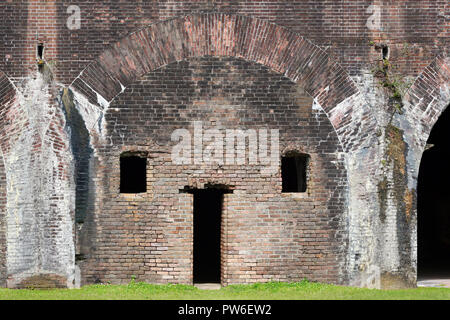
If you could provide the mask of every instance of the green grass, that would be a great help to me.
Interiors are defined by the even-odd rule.
[[[241,285],[232,285],[216,290],[201,290],[189,285],[158,285],[132,282],[127,285],[93,285],[85,286],[80,289],[54,289],[50,290],[10,289],[0,289],[0,300],[199,300],[291,300],[414,300],[450,300],[450,288],[419,288],[400,290],[382,290],[347,287],[302,281],[297,283],[283,283],[273,282],[261,284]]]

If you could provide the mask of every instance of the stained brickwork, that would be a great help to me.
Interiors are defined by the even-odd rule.
[[[6,256],[7,252],[7,245],[6,232],[7,228],[6,215],[6,207],[7,203],[6,190],[7,186],[6,181],[5,162],[4,158],[6,136],[6,132],[2,130],[0,137],[0,286],[6,286],[7,270],[6,266],[7,262]],[[2,106],[0,110],[0,126],[3,129],[9,120],[7,116],[7,111],[13,102],[15,95],[15,88],[3,72],[0,71],[0,105]]]
[[[0,286],[5,286],[6,284],[6,224],[6,181],[6,177],[4,165],[3,156],[0,156]]]
[[[277,279],[288,281],[307,277],[315,280],[373,287],[413,286],[416,278],[416,187],[419,163],[430,130],[450,101],[448,44],[450,27],[447,1],[393,1],[221,1],[88,1],[3,1],[0,6],[0,78],[0,284],[12,287],[76,285],[79,264],[83,283],[99,281],[126,282],[134,275],[149,282],[191,282],[192,259],[189,249],[192,244],[192,195],[177,190],[210,182],[233,186],[233,193],[225,195],[222,222],[222,280],[223,284]],[[170,130],[181,127],[191,130],[195,119],[203,120],[205,126],[278,126],[283,149],[299,148],[311,154],[311,182],[308,195],[295,198],[280,193],[279,175],[264,179],[252,168],[183,168],[170,166]],[[374,44],[382,44],[401,79],[415,82],[403,98],[404,112],[391,119],[386,93],[372,71],[381,54]],[[134,196],[118,194],[118,158],[122,151],[147,151],[147,193]],[[45,46],[42,64],[37,66],[37,44]],[[80,26],[69,25],[79,8]],[[381,165],[387,156],[392,158],[391,167]],[[242,247],[245,242],[257,243],[252,248]],[[295,108],[297,117],[287,117]],[[268,79],[281,85],[268,85]]]
[[[6,251],[2,258],[6,260],[7,285],[13,287],[18,286],[30,276],[38,282],[46,277],[64,279],[63,284],[67,287],[67,279],[73,272],[66,269],[67,265],[74,261],[74,240],[73,223],[74,205],[72,190],[72,157],[69,151],[70,143],[65,130],[65,119],[61,109],[57,103],[54,88],[45,74],[39,74],[31,81],[24,81],[16,88],[4,76],[2,80],[2,101],[7,101],[2,107],[0,115],[2,131],[0,137],[0,146],[5,176],[1,178],[1,189],[6,196],[6,203],[2,209],[2,242],[2,249]],[[40,108],[46,109],[45,113],[41,112]]]
[[[304,278],[339,283],[343,282],[343,268],[346,243],[344,226],[345,212],[346,172],[340,154],[342,150],[333,128],[322,110],[312,108],[313,100],[295,83],[261,65],[234,58],[203,57],[170,64],[140,78],[112,102],[105,117],[107,124],[107,144],[94,146],[98,152],[97,190],[102,189],[95,212],[96,236],[91,237],[93,252],[81,252],[86,258],[81,269],[85,282],[101,281],[128,282],[133,274],[142,281],[192,283],[192,207],[186,209],[184,202],[191,203],[192,194],[179,194],[186,187],[201,187],[208,183],[228,186],[234,193],[226,195],[223,216],[222,252],[223,284],[274,280],[281,281],[298,281]],[[170,159],[171,133],[177,128],[187,128],[193,133],[193,121],[202,121],[205,130],[212,128],[227,129],[280,129],[280,147],[283,152],[297,150],[311,155],[307,193],[282,194],[280,169],[267,177],[262,172],[264,165],[177,165]],[[148,151],[148,191],[144,194],[128,195],[119,193],[119,154],[124,151]]]

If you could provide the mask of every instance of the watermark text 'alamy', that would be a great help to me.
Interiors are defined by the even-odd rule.
[[[197,165],[203,164],[212,165],[258,165],[263,166],[261,173],[270,175],[276,173],[279,167],[279,130],[263,128],[258,130],[254,129],[221,129],[217,128],[203,129],[203,125],[201,121],[194,121],[193,137],[189,129],[177,129],[172,132],[171,137],[172,142],[178,143],[172,147],[171,159],[174,164],[181,165],[188,165],[192,164]]]

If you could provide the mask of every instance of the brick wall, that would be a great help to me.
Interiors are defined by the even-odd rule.
[[[0,110],[0,126],[2,129],[0,136],[0,286],[6,286],[7,270],[7,260],[6,256],[7,252],[7,236],[6,229],[7,231],[6,211],[7,199],[6,194],[7,190],[4,153],[7,151],[7,137],[4,129],[9,121],[7,114],[7,112],[12,103],[12,102],[15,97],[15,90],[11,83],[4,73],[0,71],[0,104],[2,107]]]
[[[5,1],[0,4],[0,70],[5,71],[0,76],[0,135],[6,179],[0,177],[0,209],[2,205],[1,190],[12,192],[0,212],[0,246],[5,252],[7,240],[17,244],[17,248],[2,255],[13,275],[11,285],[19,284],[23,277],[14,277],[34,264],[39,254],[56,275],[33,278],[37,285],[60,282],[74,276],[73,235],[75,228],[83,228],[76,243],[81,265],[96,266],[91,272],[86,266],[85,282],[106,279],[122,282],[129,278],[129,268],[137,273],[142,269],[155,281],[166,281],[179,274],[180,281],[189,282],[189,261],[183,258],[178,266],[173,262],[179,249],[179,257],[184,257],[191,229],[172,230],[175,236],[184,230],[186,243],[173,236],[174,249],[164,246],[168,238],[158,238],[167,223],[165,216],[147,216],[141,202],[156,201],[153,197],[140,199],[103,200],[116,192],[117,181],[107,175],[111,167],[117,169],[117,157],[123,149],[147,148],[150,163],[154,160],[160,171],[169,170],[162,164],[165,153],[151,154],[152,150],[167,149],[167,133],[152,128],[156,141],[147,134],[142,140],[127,135],[128,122],[116,123],[112,106],[121,101],[123,86],[130,90],[144,81],[147,73],[174,67],[189,70],[189,64],[206,55],[233,57],[230,63],[246,60],[253,68],[255,63],[265,65],[268,70],[258,72],[277,72],[304,89],[316,102],[313,111],[321,129],[329,120],[329,138],[338,141],[330,147],[314,140],[315,129],[308,130],[309,148],[323,147],[330,158],[318,160],[321,151],[309,149],[313,159],[333,164],[332,168],[322,167],[318,175],[346,167],[347,179],[331,176],[340,181],[339,194],[329,199],[347,199],[349,248],[334,248],[333,240],[316,249],[324,253],[317,265],[304,260],[317,253],[312,249],[300,259],[308,271],[292,262],[292,268],[315,279],[338,282],[349,273],[350,284],[363,285],[371,278],[370,270],[406,275],[408,284],[414,283],[415,265],[415,204],[408,213],[412,219],[397,225],[395,221],[403,221],[404,210],[392,199],[387,202],[388,223],[371,218],[381,210],[377,192],[384,149],[382,132],[385,120],[390,115],[386,108],[386,96],[372,75],[374,60],[379,60],[381,55],[369,42],[383,43],[389,47],[389,59],[395,63],[397,72],[407,79],[416,81],[404,100],[406,114],[392,118],[406,145],[404,182],[391,188],[404,189],[409,200],[414,198],[418,167],[424,144],[431,128],[449,101],[448,64],[449,15],[447,1],[336,1],[265,1],[149,1],[136,3],[127,1]],[[226,281],[239,282],[245,274],[255,281],[270,273],[274,278],[288,279],[290,271],[268,259],[252,269],[252,251],[242,256],[229,255],[223,271]],[[143,256],[121,258],[122,268],[109,254],[115,251],[105,243],[111,239],[123,245],[117,247],[117,257],[124,257],[126,240],[139,248],[129,230],[146,232],[142,225],[152,225],[152,239],[138,238],[145,248],[147,241],[159,251],[173,253],[162,265],[158,258],[145,265]],[[179,220],[189,225],[190,198],[188,194],[177,194],[178,199],[172,210]],[[232,214],[237,193],[226,196],[227,209],[223,218],[230,225],[226,234],[234,234]],[[67,23],[73,13],[66,11],[71,4],[80,7],[80,29],[70,29]],[[125,206],[138,207],[128,220],[119,220],[111,213]],[[44,44],[45,75],[38,72],[36,48],[39,43]],[[164,125],[177,126],[169,108],[156,117],[167,119]],[[342,204],[322,206],[321,214],[334,216]],[[304,213],[293,210],[292,219],[285,224],[298,227]],[[254,124],[253,115],[243,112],[229,119],[242,118],[246,125]],[[325,227],[324,217],[316,225],[341,235],[342,227]],[[246,191],[238,198],[248,204],[255,194]],[[302,240],[291,240],[289,247],[302,251]],[[329,270],[322,270],[327,258],[338,262]],[[15,210],[25,219],[18,225],[11,212]],[[20,241],[14,238],[16,227],[26,236]],[[64,102],[68,86],[76,96]],[[344,153],[343,159],[330,159],[336,150]],[[232,252],[237,245],[230,237],[227,252]],[[149,185],[156,181],[153,173],[158,172],[152,164]],[[293,207],[285,196],[275,201]],[[143,133],[146,122],[132,130]],[[222,107],[227,104],[219,99],[212,104]],[[121,224],[126,226],[120,232],[111,228]],[[295,258],[282,255],[279,260],[285,262]],[[126,120],[125,108],[116,115]],[[181,60],[189,61],[187,66],[172,63]],[[115,130],[123,136],[106,136]],[[229,94],[236,100],[238,95],[232,89]],[[346,262],[345,272],[336,271]],[[139,101],[138,90],[131,97]],[[140,119],[130,117],[129,121],[139,123]],[[379,239],[392,234],[380,245]],[[7,77],[12,80],[19,94],[13,88]],[[407,254],[407,260],[395,258]],[[156,274],[150,268],[162,268]],[[221,176],[216,172],[211,172],[216,179]],[[30,233],[30,226],[40,229]],[[291,126],[288,121],[278,126]],[[324,187],[324,195],[332,192]],[[295,144],[300,142],[286,135]],[[103,116],[109,106],[108,117]],[[234,266],[242,264],[242,271]],[[105,216],[100,215],[105,205]],[[332,152],[326,148],[338,148]]]
[[[359,75],[363,69],[367,69],[367,62],[375,53],[367,43],[371,40],[380,40],[389,43],[394,54],[401,49],[406,42],[413,48],[413,57],[402,62],[403,70],[411,75],[417,75],[448,43],[448,14],[445,1],[370,1],[366,0],[350,1],[250,1],[177,1],[153,1],[136,3],[109,1],[87,1],[5,2],[1,3],[2,33],[7,38],[0,45],[2,55],[0,64],[2,69],[13,78],[24,76],[33,69],[36,57],[36,42],[43,41],[46,45],[46,59],[58,62],[58,81],[68,85],[90,61],[119,39],[136,30],[155,22],[181,16],[202,12],[216,12],[255,17],[286,27],[299,34],[307,37],[327,51],[345,67],[351,75]],[[78,5],[80,10],[82,22],[80,30],[71,30],[67,28],[67,21],[71,14],[66,11],[70,5]],[[368,29],[366,23],[374,13],[369,8],[370,4],[378,6],[380,14],[380,28],[375,30]]]
[[[1,232],[2,248],[6,253],[1,257],[6,260],[7,285],[11,287],[20,286],[24,279],[29,287],[35,279],[37,283],[53,283],[53,280],[46,282],[48,277],[57,279],[60,287],[62,278],[65,286],[67,279],[72,273],[74,257],[73,211],[74,207],[72,189],[72,156],[69,149],[70,143],[65,130],[65,119],[56,98],[53,85],[46,74],[40,73],[30,80],[20,82],[18,87],[14,87],[4,75],[1,79],[0,100],[5,101],[0,112],[1,133],[0,138],[0,147],[4,169],[0,184],[2,195],[6,197],[6,203],[2,200],[2,234]],[[33,281],[25,279],[33,277]]]
[[[6,286],[6,221],[5,217],[6,207],[6,177],[3,159],[3,156],[0,156],[0,286]]]
[[[162,22],[145,28],[123,39],[104,52],[84,70],[72,84],[71,88],[86,97],[90,103],[99,106],[96,112],[102,112],[113,98],[121,93],[123,88],[133,83],[138,77],[172,62],[205,55],[220,56],[234,56],[262,64],[302,85],[307,93],[314,97],[325,111],[334,127],[345,150],[355,149],[360,146],[367,131],[372,130],[375,123],[373,113],[360,94],[354,82],[342,68],[322,50],[306,39],[281,27],[258,19],[220,14],[200,14]]]
[[[82,262],[82,272],[85,282],[101,281],[128,282],[133,274],[141,281],[192,283],[192,195],[178,192],[187,186],[202,188],[205,183],[228,185],[234,192],[225,196],[223,215],[222,282],[226,284],[273,280],[296,281],[305,278],[340,283],[343,279],[344,249],[346,245],[343,222],[345,213],[346,172],[339,154],[342,150],[333,128],[323,111],[312,108],[313,101],[296,84],[261,65],[234,58],[203,57],[170,64],[146,75],[125,90],[110,106],[105,118],[107,125],[107,144],[96,145],[96,189],[102,191],[97,196],[94,214],[95,230],[92,234],[90,251],[82,252],[87,259]],[[296,150],[311,154],[308,191],[301,194],[281,193],[281,178],[279,168],[273,176],[261,174],[262,165],[177,165],[172,162],[170,136],[173,130],[184,127],[192,132],[193,121],[202,121],[206,129],[217,126],[222,129],[279,129],[282,152]],[[119,193],[119,156],[122,151],[148,151],[147,188],[146,194],[128,195]]]

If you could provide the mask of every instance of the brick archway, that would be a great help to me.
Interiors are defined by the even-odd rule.
[[[16,89],[13,84],[4,72],[0,71],[0,106],[2,107],[0,110],[0,115],[2,115],[5,111],[5,106],[9,105],[13,100],[16,94]],[[4,120],[0,117],[0,126]]]
[[[416,124],[419,124],[418,133],[421,147],[424,147],[431,130],[441,114],[450,102],[450,57],[444,52],[437,56],[424,70],[417,78],[409,90],[405,98],[406,102],[407,113],[413,118]]]
[[[305,91],[314,98],[327,114],[345,151],[355,150],[364,140],[368,133],[375,125],[375,119],[355,84],[341,66],[324,51],[305,38],[283,27],[255,18],[215,13],[187,16],[156,23],[133,33],[122,39],[105,51],[94,61],[81,72],[71,85],[71,89],[84,95],[92,103],[97,105],[101,109],[108,106],[111,101],[139,77],[172,62],[203,56],[229,56],[241,58],[264,65],[304,87]]]
[[[423,71],[418,77],[410,89],[406,97],[408,113],[415,135],[411,139],[410,145],[416,161],[415,166],[417,198],[417,280],[432,279],[443,277],[448,277],[449,262],[445,253],[449,250],[445,230],[449,230],[448,211],[450,204],[445,190],[449,175],[447,163],[449,145],[447,141],[449,116],[448,106],[450,102],[450,57],[444,52],[437,56]],[[431,148],[426,147],[427,142]]]

